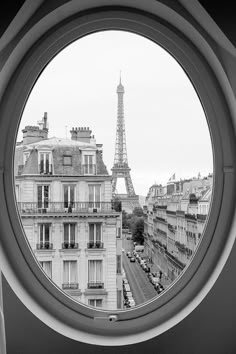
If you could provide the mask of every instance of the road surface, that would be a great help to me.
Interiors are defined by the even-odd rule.
[[[125,251],[123,258],[123,266],[126,273],[126,277],[129,283],[134,300],[136,305],[141,304],[151,299],[157,295],[157,293],[152,284],[148,281],[147,273],[143,271],[140,265],[137,261],[134,263],[130,261],[126,254],[127,251],[133,251],[133,241],[124,239],[123,242],[123,247]]]

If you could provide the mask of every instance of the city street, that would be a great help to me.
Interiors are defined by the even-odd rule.
[[[126,254],[127,251],[133,251],[133,242],[124,238],[123,241],[123,247],[125,251],[123,255],[123,266],[126,273],[127,280],[128,280],[135,303],[137,305],[141,304],[153,298],[157,293],[153,286],[149,281],[146,273],[142,269],[137,261],[134,263],[130,261]]]

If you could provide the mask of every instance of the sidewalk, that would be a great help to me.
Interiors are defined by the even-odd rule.
[[[167,288],[172,282],[162,271],[162,277],[160,281],[160,283],[165,287],[163,288]],[[150,266],[151,272],[157,273],[157,274],[159,273],[161,269],[156,264],[148,262],[148,264],[149,268]]]

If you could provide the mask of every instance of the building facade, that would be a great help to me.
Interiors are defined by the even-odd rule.
[[[23,141],[17,144],[15,152],[15,187],[19,213],[26,236],[37,260],[47,275],[60,288],[75,299],[88,305],[110,309],[123,308],[122,281],[122,249],[121,214],[114,206],[112,199],[112,189],[111,178],[103,161],[102,144],[97,144],[89,128],[72,128],[71,133],[71,139],[48,138],[47,115],[46,113],[38,126],[27,126],[23,131]]]
[[[212,193],[213,177],[210,173],[209,176],[178,181],[172,180],[168,182],[167,186],[155,185],[151,186],[148,192],[144,209],[145,214],[144,219],[144,251],[156,269],[161,270],[170,281],[173,281],[182,271],[189,262],[192,256],[195,251],[202,236],[210,207]]]

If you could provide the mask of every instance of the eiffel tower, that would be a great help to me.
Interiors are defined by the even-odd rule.
[[[122,203],[122,209],[123,209],[131,213],[134,208],[139,206],[139,196],[135,194],[135,193],[130,173],[131,170],[128,164],[127,152],[126,145],[125,124],[124,115],[124,105],[123,100],[124,92],[124,87],[121,82],[121,75],[120,77],[120,81],[117,87],[118,100],[117,121],[116,136],[115,155],[113,168],[111,169],[112,173],[112,192],[113,196],[119,199]],[[126,194],[117,194],[116,192],[117,178],[122,178],[125,180]]]

